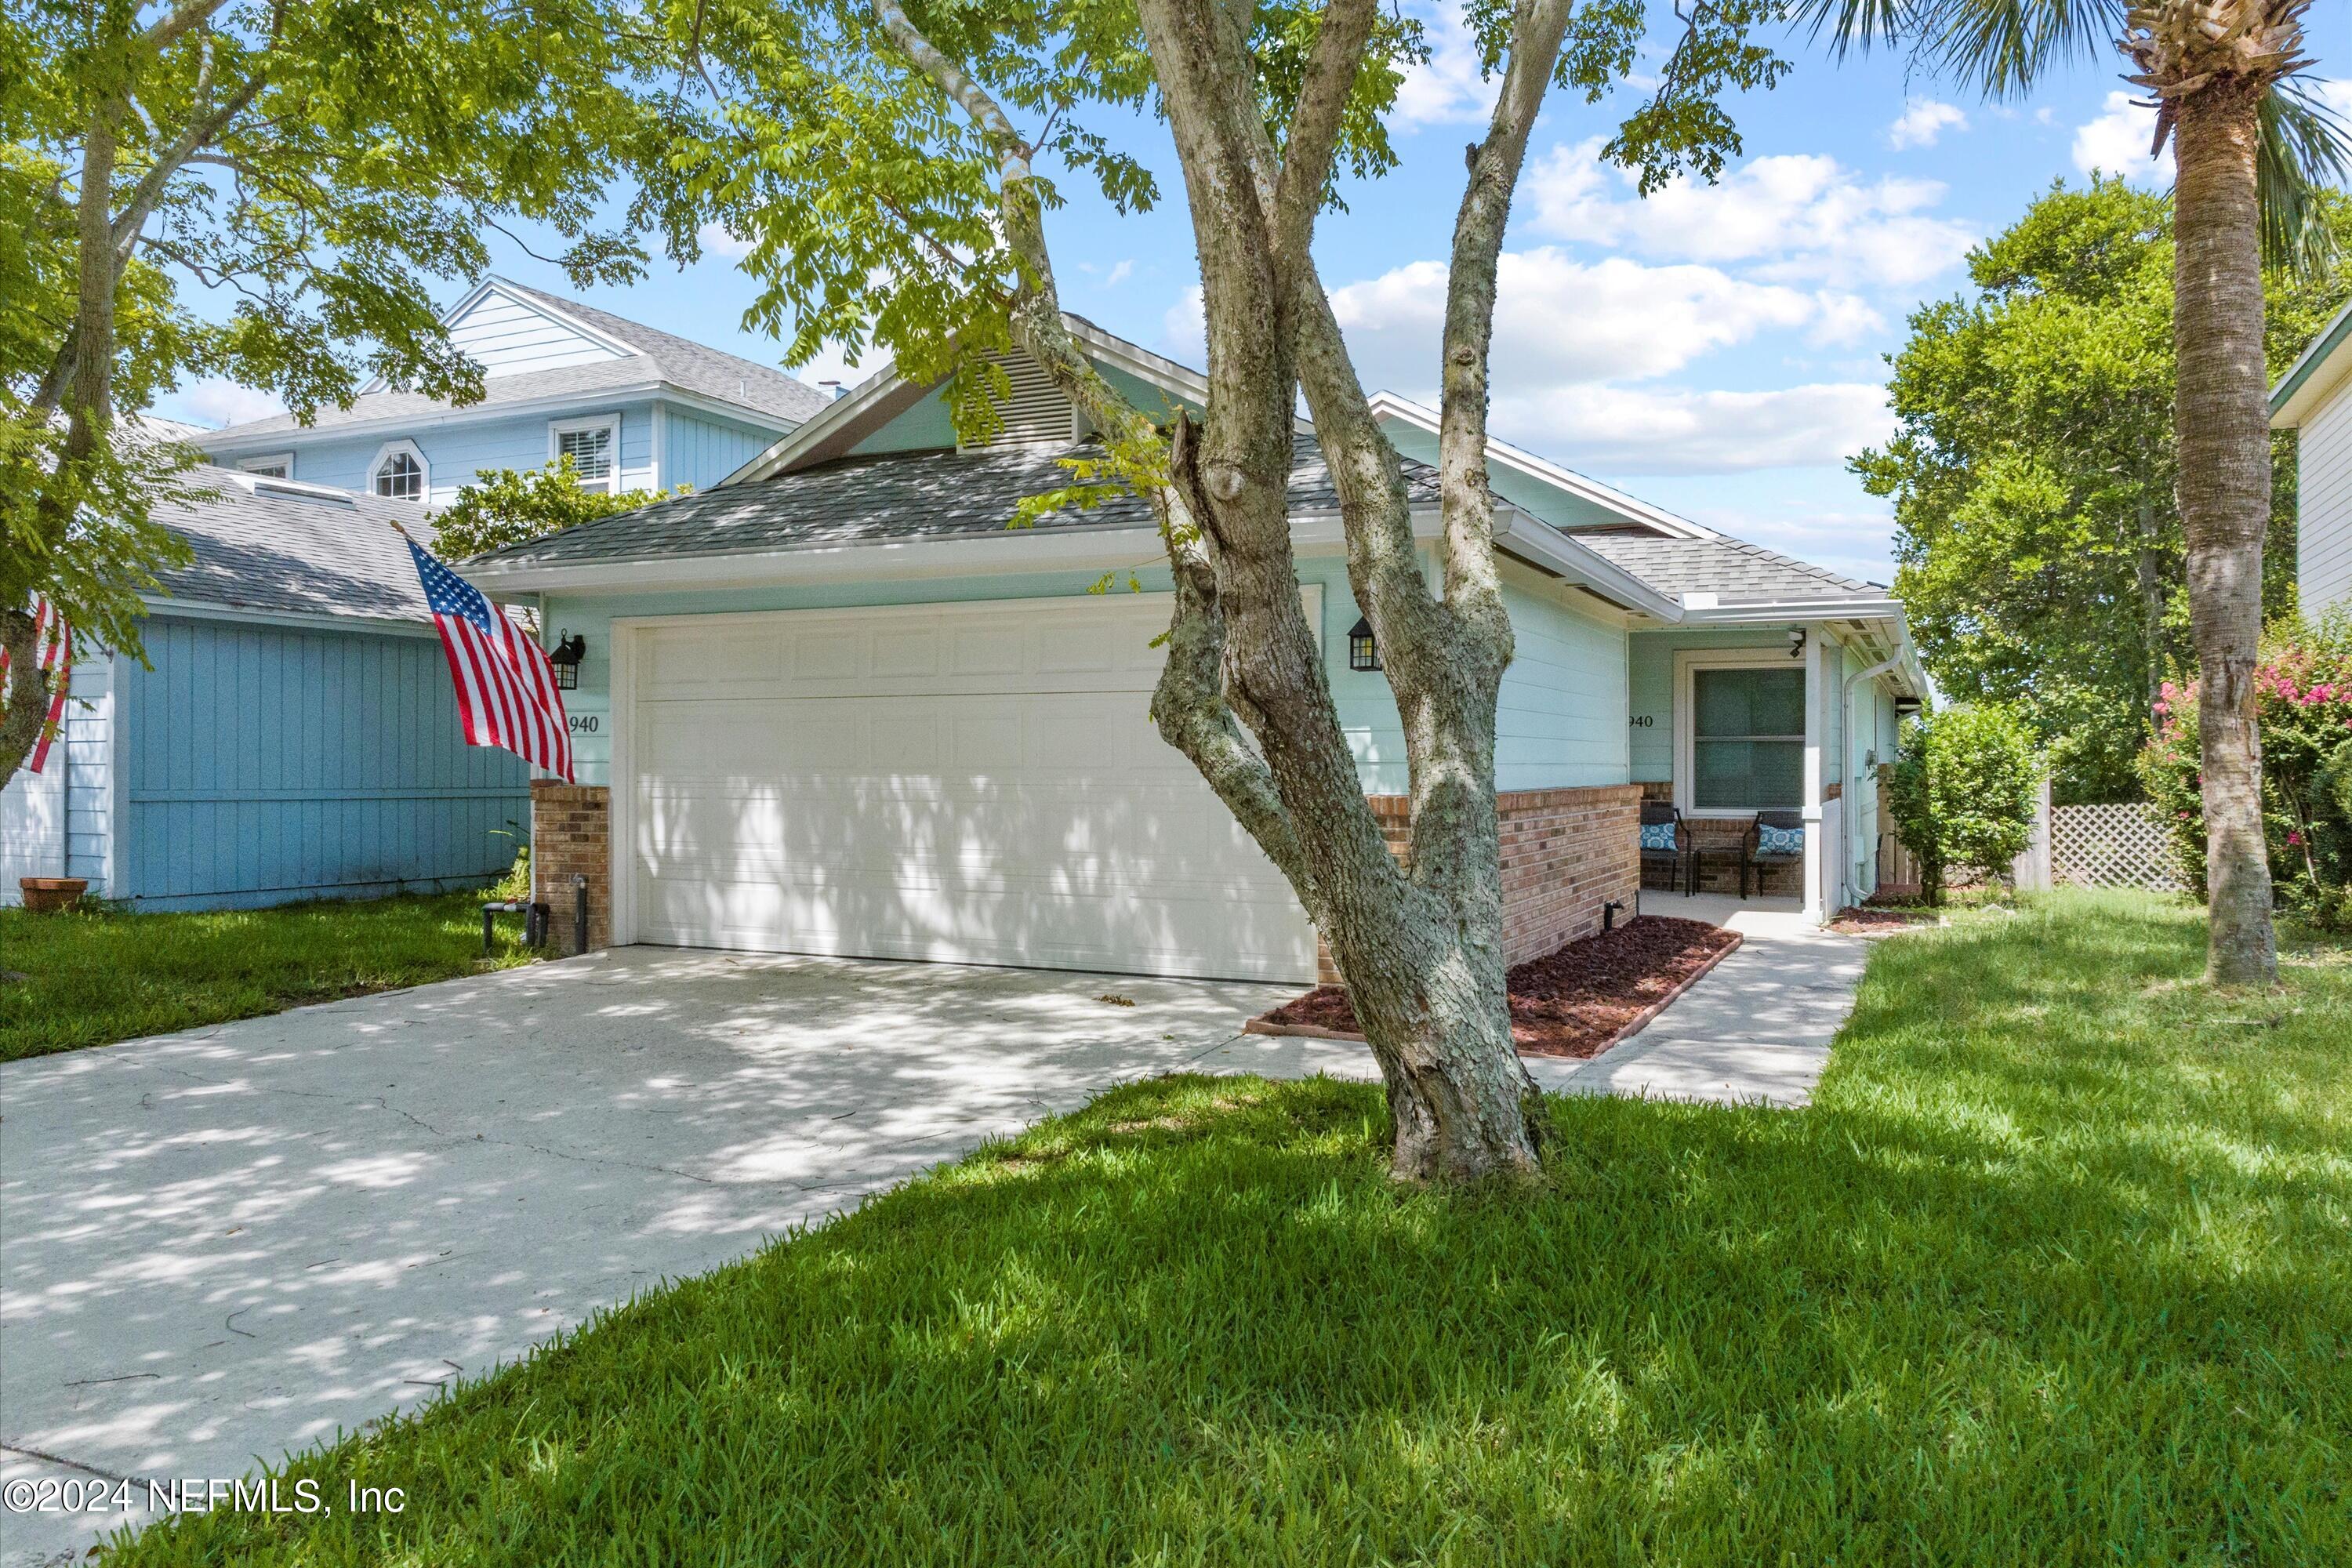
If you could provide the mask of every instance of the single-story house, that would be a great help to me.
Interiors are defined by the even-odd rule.
[[[637,942],[1299,981],[1318,974],[1318,940],[1287,885],[1148,718],[1169,581],[1148,508],[1132,499],[1008,530],[1016,501],[1068,481],[1056,459],[1089,449],[1084,421],[1033,364],[1014,359],[1003,432],[981,448],[960,445],[939,387],[880,372],[710,489],[478,557],[465,574],[498,599],[538,605],[551,636],[583,636],[587,651],[572,700],[579,783],[534,784],[535,858],[563,941],[572,878],[588,879],[592,944]],[[1498,442],[1501,550],[1517,647],[1499,700],[1497,757],[1511,956],[1528,956],[1599,928],[1606,903],[1633,904],[1640,801],[1656,795],[1737,838],[1766,806],[1800,810],[1810,830],[1786,888],[1821,915],[1873,889],[1879,839],[1874,764],[1891,756],[1896,703],[1925,694],[1899,605],[1880,589],[1745,544]],[[1398,820],[1407,775],[1401,725],[1382,674],[1350,665],[1351,601],[1336,497],[1310,428],[1300,426],[1290,496],[1299,583],[1368,795]],[[1138,400],[1199,408],[1207,392],[1201,375],[1072,317],[1072,327],[1103,372]],[[1385,397],[1381,410],[1407,459],[1420,532],[1438,533],[1433,416]]]
[[[2336,606],[2352,607],[2352,302],[2339,310],[2270,391],[2271,427],[2297,432],[2297,581],[2301,605],[2307,614],[2317,615]]]
[[[214,499],[158,507],[154,515],[192,545],[192,563],[166,573],[142,628],[146,659],[84,651],[73,662],[64,733],[41,775],[21,771],[0,797],[0,897],[15,901],[21,876],[85,878],[90,895],[148,909],[221,909],[470,885],[506,869],[529,826],[528,767],[511,754],[466,746],[443,653],[395,521],[423,533],[422,507],[222,468],[197,468],[190,478]]]

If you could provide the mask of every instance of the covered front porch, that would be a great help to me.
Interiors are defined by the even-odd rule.
[[[1880,769],[1894,759],[1900,717],[1927,695],[1898,605],[1885,598],[1819,605],[1726,605],[1692,594],[1681,626],[1633,631],[1628,649],[1631,777],[1643,790],[1643,905],[1664,915],[1692,895],[1792,911],[1817,924],[1876,889],[1882,854],[1892,854],[1891,826],[1880,810]]]

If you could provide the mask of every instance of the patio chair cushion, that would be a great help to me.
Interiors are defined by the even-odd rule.
[[[1669,822],[1643,824],[1640,827],[1640,848],[1644,851],[1674,851],[1676,847],[1676,823]]]
[[[1760,857],[1796,857],[1803,854],[1804,832],[1803,827],[1787,828],[1760,823],[1757,829],[1758,836],[1756,853]]]

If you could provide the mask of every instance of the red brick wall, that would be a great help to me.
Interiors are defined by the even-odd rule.
[[[1507,965],[1539,957],[1601,929],[1604,903],[1614,900],[1624,906],[1620,918],[1633,917],[1640,877],[1637,840],[1641,786],[1629,784],[1500,793],[1498,798]],[[1367,798],[1393,853],[1402,858],[1410,835],[1409,803],[1402,795]],[[1327,950],[1318,947],[1318,973],[1326,984],[1338,981]]]
[[[611,908],[609,838],[609,790],[603,786],[568,784],[552,781],[532,782],[533,898],[551,905],[551,949],[559,955],[575,951],[573,877],[586,876],[589,894],[588,947],[602,948],[611,944]]]

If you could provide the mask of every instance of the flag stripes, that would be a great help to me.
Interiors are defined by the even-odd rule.
[[[449,666],[467,743],[508,750],[569,782],[574,777],[567,716],[544,650],[476,589],[413,542],[407,542]]]
[[[39,653],[38,669],[50,677],[49,700],[44,723],[26,765],[32,773],[42,773],[55,737],[61,732],[71,663],[71,635],[69,626],[47,600],[36,600],[35,638]],[[0,647],[0,682],[5,682],[11,662],[5,647]]]

